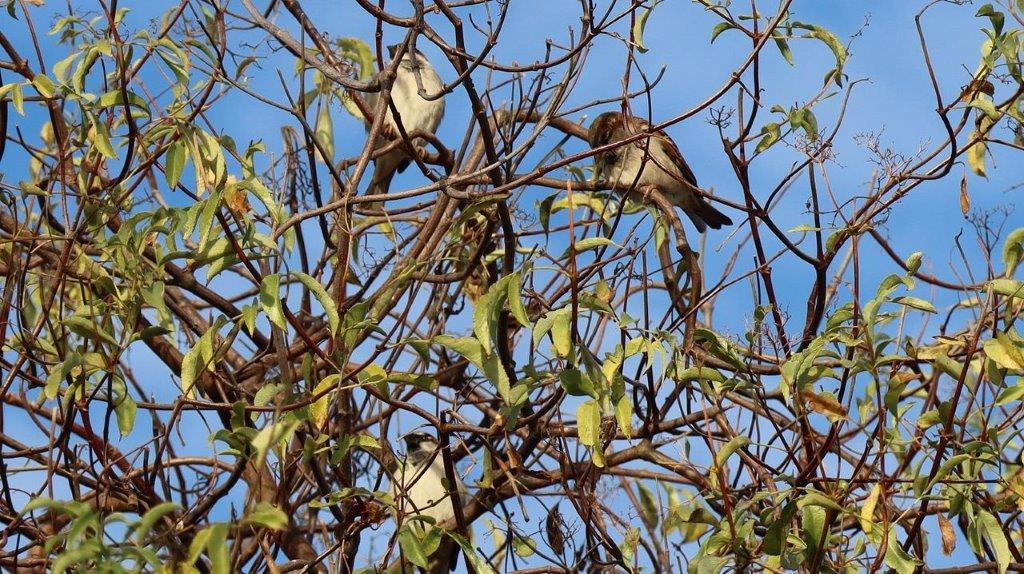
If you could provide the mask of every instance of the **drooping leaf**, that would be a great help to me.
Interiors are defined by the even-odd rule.
[[[652,529],[657,527],[659,520],[660,513],[658,503],[653,494],[642,482],[637,482],[637,488],[639,496],[641,516],[646,526]]]
[[[1024,227],[1015,230],[1008,234],[1003,246],[1002,255],[1003,262],[1006,270],[1005,275],[1007,278],[1012,277],[1021,261],[1024,260]]]
[[[722,469],[729,457],[737,451],[750,444],[750,440],[747,436],[738,435],[729,440],[717,453],[715,457],[715,466]]]
[[[215,523],[209,527],[210,533],[206,546],[211,564],[211,572],[214,574],[229,574],[231,568],[230,549],[227,542],[228,524],[224,523]]]
[[[337,335],[340,325],[340,318],[337,306],[332,298],[321,283],[307,274],[300,272],[291,273],[311,292],[323,308],[328,320],[328,325],[332,334]]]
[[[983,141],[978,141],[967,149],[966,153],[967,157],[968,165],[975,174],[982,177],[987,177],[985,159],[987,148]],[[980,138],[979,132],[973,131],[970,135],[969,139],[973,141]]]
[[[243,522],[246,524],[264,527],[275,531],[284,529],[288,524],[289,520],[286,513],[269,502],[257,502],[252,509],[248,511]]]
[[[637,16],[631,31],[632,39],[638,51],[645,54],[649,49],[645,46],[643,36],[647,21],[651,13],[661,0],[654,0],[650,7],[644,8]]]
[[[261,284],[259,297],[261,307],[266,314],[268,318],[274,325],[283,330],[287,329],[287,320],[284,311],[283,303],[280,297],[280,274],[269,274],[263,277]]]
[[[578,368],[569,368],[562,371],[559,377],[562,387],[567,393],[573,396],[590,396],[594,398],[599,398],[593,383],[587,375]]]
[[[765,535],[763,543],[765,553],[771,556],[780,556],[786,548],[786,541],[792,520],[798,509],[795,502],[789,502],[783,509],[779,518],[770,525]]]
[[[188,146],[180,139],[173,142],[168,148],[164,157],[165,169],[164,174],[168,187],[173,189],[177,184],[181,177],[188,154]]]
[[[333,121],[330,112],[330,107],[324,102],[319,110],[315,126],[315,136],[319,146],[316,151],[316,155],[319,160],[325,163],[333,163],[335,150],[334,143],[334,134]]]
[[[818,25],[800,22],[792,22],[792,28],[802,29],[807,31],[807,36],[821,41],[831,50],[835,58],[836,65],[833,73],[828,78],[834,81],[838,86],[842,86],[843,78],[843,68],[846,62],[848,55],[845,45],[830,31],[823,27]]]
[[[1009,544],[1003,527],[995,516],[983,509],[978,508],[976,518],[979,524],[979,529],[983,536],[988,540],[990,545],[996,556],[996,561],[999,574],[1005,574],[1013,558],[1009,548]]]

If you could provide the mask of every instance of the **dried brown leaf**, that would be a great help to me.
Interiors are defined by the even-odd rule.
[[[959,197],[961,212],[966,217],[970,211],[971,201],[968,192],[968,182],[966,174],[964,172],[960,184],[960,193]]]
[[[938,514],[937,516],[941,534],[942,546],[943,553],[947,556],[951,555],[956,546],[956,535],[952,525],[948,518],[942,514]]]

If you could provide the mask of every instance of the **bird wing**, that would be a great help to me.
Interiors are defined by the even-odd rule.
[[[684,182],[695,188],[699,188],[695,175],[682,156],[676,145],[670,137],[662,131],[658,129],[653,137],[657,138],[663,144],[662,149],[682,177]]]

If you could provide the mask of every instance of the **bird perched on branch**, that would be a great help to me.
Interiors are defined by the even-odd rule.
[[[419,514],[429,516],[439,523],[455,516],[450,494],[450,489],[446,487],[446,476],[442,457],[437,440],[429,434],[422,432],[412,432],[403,437],[407,447],[405,459],[396,472],[395,497],[397,502],[400,498],[405,504],[405,513],[409,515]],[[466,489],[456,472],[455,479],[457,488],[461,496],[466,496]]]
[[[451,495],[451,486],[447,479],[440,447],[435,437],[423,432],[412,432],[403,437],[407,447],[404,460],[400,460],[394,475],[392,491],[397,507],[407,516],[421,515],[431,517],[438,524],[456,517]],[[459,548],[449,536],[443,542],[431,558],[429,573],[447,572],[454,569],[458,556]],[[463,482],[456,471],[454,475],[454,488],[458,491],[460,499],[465,501],[468,493]]]
[[[669,136],[660,130],[651,132],[651,125],[642,119],[626,115],[620,112],[607,112],[598,116],[592,123],[588,132],[588,142],[593,149],[643,133],[652,134],[616,148],[599,153],[595,158],[598,180],[603,180],[620,192],[645,193],[645,188],[652,187],[661,192],[670,203],[682,209],[698,230],[703,233],[708,228],[719,229],[724,225],[732,224],[731,219],[711,205],[702,195],[692,171]]]
[[[391,102],[398,113],[398,117],[406,134],[423,133],[433,134],[439,126],[445,111],[444,96],[432,100],[424,99],[424,95],[437,94],[444,85],[440,77],[423,54],[414,48],[404,53],[396,71],[395,79],[391,87]],[[406,145],[401,144],[375,159],[375,169],[367,191],[368,195],[388,194],[391,181],[396,172],[403,172],[413,160]],[[390,106],[385,106],[381,133],[374,143],[375,149],[379,149],[400,138],[401,134]],[[366,102],[375,111],[380,94],[375,92],[367,95]],[[414,146],[423,146],[424,138],[414,137],[409,142]],[[393,60],[400,45],[388,46],[389,55]],[[369,207],[376,209],[382,207],[378,202]],[[365,125],[370,130],[370,122]]]

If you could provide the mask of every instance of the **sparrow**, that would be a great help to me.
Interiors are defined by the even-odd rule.
[[[449,489],[445,487],[446,478],[442,456],[436,439],[427,433],[414,432],[403,436],[407,448],[405,458],[397,471],[393,488],[396,502],[400,507],[404,506],[405,514],[431,516],[438,524],[455,516]],[[456,486],[462,498],[468,495],[464,484],[456,472]]]
[[[405,51],[397,69],[390,96],[406,133],[411,134],[415,132],[435,133],[443,117],[445,109],[444,96],[430,101],[420,96],[420,81],[426,94],[435,94],[443,88],[443,81],[423,54],[416,49]],[[375,159],[375,169],[367,191],[368,195],[388,194],[391,181],[396,172],[403,172],[413,160],[403,144]],[[385,106],[381,133],[373,143],[378,150],[401,136],[389,105]],[[380,93],[372,92],[365,99],[370,109],[376,109]],[[387,46],[390,58],[394,58],[399,45]],[[412,138],[412,146],[423,146],[424,138]],[[378,202],[367,207],[374,209],[382,208]],[[365,128],[369,131],[371,124],[367,120]]]
[[[447,483],[443,460],[437,440],[429,434],[421,432],[413,432],[402,437],[406,444],[406,456],[400,461],[392,486],[392,493],[397,507],[410,516],[417,515],[430,516],[438,524],[455,517],[455,512]],[[431,564],[427,571],[431,573],[444,572],[456,569],[459,548],[450,537],[446,537],[431,558]],[[466,499],[468,492],[460,476],[455,472],[455,486],[462,500]]]
[[[656,130],[649,136],[600,153],[595,157],[596,173],[598,181],[605,181],[619,191],[642,193],[644,188],[650,186],[659,190],[671,204],[682,209],[701,234],[708,228],[719,229],[724,225],[732,225],[732,220],[709,203],[701,193],[695,177],[671,138],[661,130]],[[607,112],[597,116],[588,129],[588,142],[593,149],[643,133],[650,132],[651,125],[642,119],[626,115],[620,112]]]

